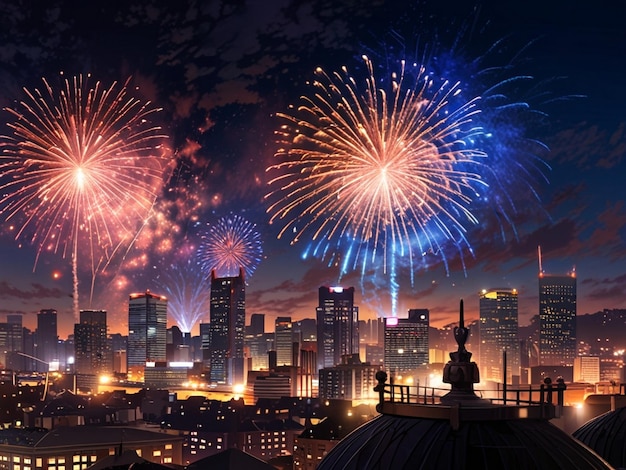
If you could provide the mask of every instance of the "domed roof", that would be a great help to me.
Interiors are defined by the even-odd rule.
[[[377,374],[380,401],[377,408],[381,415],[358,428],[335,446],[318,465],[318,470],[425,469],[486,469],[611,469],[609,465],[592,451],[548,421],[556,412],[556,406],[551,402],[552,392],[542,395],[540,402],[523,405],[496,405],[475,395],[472,384],[480,382],[477,364],[470,361],[472,355],[464,348],[469,332],[463,325],[463,304],[461,300],[460,326],[453,330],[459,350],[450,354],[451,359],[444,368],[444,382],[451,384],[451,390],[435,404],[409,403],[409,393],[399,393],[393,384],[385,384],[388,375],[381,370]],[[562,398],[562,389],[556,389]]]
[[[621,468],[626,467],[626,408],[622,407],[599,416],[591,420],[586,423],[573,433],[574,437],[592,449],[613,466],[617,468]]]
[[[318,466],[318,470],[339,469],[351,470],[380,469],[400,470],[405,469],[486,469],[610,469],[604,461],[561,430],[544,420],[526,419],[506,419],[494,421],[473,421],[461,422],[458,429],[454,429],[449,420],[439,419],[406,417],[382,414],[353,432],[334,447]]]

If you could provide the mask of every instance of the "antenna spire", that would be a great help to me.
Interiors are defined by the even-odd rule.
[[[539,273],[540,277],[543,273],[542,260],[541,246],[539,245],[538,245],[538,257]]]

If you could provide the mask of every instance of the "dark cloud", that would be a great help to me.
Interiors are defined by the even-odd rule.
[[[10,300],[11,299],[19,299],[33,301],[31,300],[46,299],[59,299],[68,297],[69,293],[56,288],[49,288],[37,283],[31,284],[31,289],[25,290],[12,285],[6,281],[0,281],[0,299]]]

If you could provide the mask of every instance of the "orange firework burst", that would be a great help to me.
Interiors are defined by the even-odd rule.
[[[278,114],[286,122],[278,132],[283,147],[277,153],[280,162],[267,169],[276,175],[270,180],[271,192],[266,196],[270,201],[271,222],[282,222],[279,238],[292,232],[294,243],[307,234],[312,240],[326,240],[326,248],[334,239],[337,246],[344,242],[358,245],[357,250],[371,250],[371,260],[375,258],[377,249],[381,250],[385,260],[391,253],[406,254],[413,260],[415,246],[419,246],[420,253],[429,249],[438,250],[439,239],[453,239],[465,231],[465,223],[477,223],[470,211],[470,203],[477,196],[475,187],[483,184],[476,168],[485,153],[466,143],[481,131],[472,124],[473,118],[479,111],[477,97],[465,102],[461,97],[460,85],[432,77],[423,67],[416,71],[413,84],[406,87],[405,63],[398,75],[393,75],[389,88],[378,87],[371,60],[363,56],[368,73],[364,93],[359,91],[356,80],[344,69],[331,75],[318,68],[314,94],[302,98],[304,103],[291,114]]]
[[[120,87],[115,83],[107,89],[97,82],[90,89],[87,78],[77,76],[63,81],[63,86],[57,91],[44,78],[42,90],[26,91],[26,98],[13,109],[6,109],[15,119],[9,125],[13,135],[1,136],[0,171],[0,213],[6,221],[17,220],[16,239],[25,238],[37,246],[37,258],[46,250],[71,255],[74,278],[74,310],[78,309],[78,283],[77,276],[79,248],[87,250],[92,276],[92,294],[96,273],[110,263],[115,254],[125,252],[132,244],[149,213],[163,183],[170,158],[163,145],[165,137],[160,128],[150,122],[157,109],[128,95],[127,83]]]

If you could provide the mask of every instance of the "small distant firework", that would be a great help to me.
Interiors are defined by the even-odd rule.
[[[201,235],[201,241],[198,251],[198,257],[204,271],[208,276],[214,269],[218,277],[228,277],[237,276],[243,267],[246,278],[250,278],[256,269],[261,260],[262,254],[261,236],[256,229],[256,225],[249,222],[241,216],[232,214],[218,220],[217,224],[209,225],[209,230]]]
[[[63,256],[71,255],[74,284],[74,311],[78,314],[78,269],[83,267],[78,258],[84,250],[92,274],[91,295],[93,291],[96,274],[107,266],[115,255],[129,249],[145,221],[162,186],[170,159],[162,145],[165,137],[160,128],[150,122],[157,109],[130,96],[127,89],[128,82],[120,87],[116,82],[107,89],[98,81],[90,89],[87,78],[77,76],[63,81],[63,86],[57,91],[44,78],[43,89],[25,90],[26,98],[13,109],[6,109],[15,118],[9,125],[13,134],[0,137],[0,216],[17,226],[15,239],[26,239],[37,247],[37,260],[43,251],[61,252]]]
[[[210,303],[210,284],[203,272],[200,265],[192,258],[183,263],[172,264],[166,269],[160,282],[168,299],[168,312],[173,318],[183,333],[189,333],[202,318],[208,315]]]
[[[269,209],[272,223],[281,222],[279,237],[293,233],[293,243],[306,235],[314,241],[319,240],[318,252],[334,255],[341,250],[343,271],[348,271],[361,261],[364,266],[381,254],[386,268],[393,266],[392,256],[408,257],[412,263],[415,255],[441,251],[441,239],[456,242],[465,237],[466,225],[478,222],[469,209],[481,185],[480,166],[485,153],[470,143],[481,131],[472,121],[479,110],[479,96],[466,101],[462,98],[460,85],[431,75],[424,67],[418,68],[413,79],[407,75],[404,61],[399,74],[393,76],[389,87],[379,87],[371,60],[363,56],[368,73],[365,91],[358,90],[357,82],[345,69],[329,75],[320,68],[316,70],[315,92],[292,114],[279,114],[287,122],[277,131],[284,146],[277,153],[280,162],[267,169],[276,175],[270,180]]]

